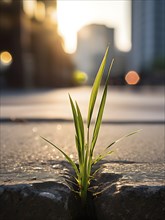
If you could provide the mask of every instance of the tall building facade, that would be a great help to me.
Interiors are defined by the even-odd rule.
[[[56,14],[56,0],[29,0],[31,1],[23,0],[0,0],[0,66],[1,70],[0,77],[0,84],[9,87],[48,87],[67,86],[71,84],[71,76],[74,68],[70,56],[64,52],[62,39],[59,35],[57,29],[58,25],[54,15]],[[12,61],[7,67],[7,54],[11,55]]]
[[[164,0],[132,0],[132,51],[131,51],[128,64],[130,69],[133,69],[140,73],[147,74],[151,73],[154,74],[158,74],[162,72],[165,64],[165,8],[165,4]]]

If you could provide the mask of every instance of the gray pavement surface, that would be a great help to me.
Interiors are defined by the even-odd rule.
[[[76,156],[74,140],[74,128],[72,123],[21,123],[6,123],[8,124],[1,124],[1,178],[7,178],[11,179],[24,176],[27,178],[28,175],[31,178],[36,177],[39,171],[41,175],[43,170],[48,176],[50,171],[54,172],[53,170],[56,164],[55,160],[64,160],[63,156],[55,149],[40,138],[40,135],[47,138],[52,141],[58,146],[60,147],[76,160]],[[103,151],[106,146],[123,135],[137,129],[142,128],[142,131],[118,143],[113,147],[114,153],[109,156],[107,160],[116,161],[132,161],[140,163],[148,162],[149,163],[164,163],[164,130],[163,125],[153,125],[155,126],[147,125],[103,125],[100,134],[96,148],[96,154]]]
[[[72,121],[72,116],[67,94],[69,93],[77,100],[84,115],[86,115],[89,95],[91,88],[87,87],[62,89],[44,91],[16,92],[1,93],[1,119],[11,119],[10,123],[1,123],[1,144],[0,169],[1,181],[11,181],[37,179],[53,177],[54,169],[59,171],[57,161],[63,161],[64,159],[60,153],[41,139],[40,136],[46,137],[64,150],[72,157],[76,160],[76,156],[74,140],[74,127]],[[108,161],[147,163],[154,163],[156,167],[162,167],[165,160],[165,146],[164,117],[164,89],[156,87],[149,88],[145,87],[142,89],[134,90],[115,87],[109,90],[103,122],[95,152],[96,155],[102,151],[105,147],[115,140],[128,133],[135,130],[143,129],[141,132],[125,139],[113,147],[114,153],[107,158]],[[31,122],[27,119],[37,119],[52,119],[52,122],[48,121]],[[161,178],[165,177],[162,169],[158,168]],[[14,119],[22,119],[17,121]],[[57,120],[59,119],[67,119],[65,120]]]
[[[43,220],[61,219],[68,220],[79,219],[130,220],[163,220],[165,215],[165,157],[164,104],[164,89],[159,87],[144,87],[140,89],[133,90],[129,88],[125,89],[118,87],[111,88],[108,92],[108,97],[103,122],[95,152],[96,156],[100,152],[108,145],[115,140],[128,133],[142,128],[142,131],[121,141],[113,147],[114,153],[107,157],[100,165],[103,165],[102,171],[96,176],[95,184],[96,192],[103,192],[96,196],[91,202],[89,209],[91,211],[82,210],[77,199],[72,194],[65,184],[65,179],[71,169],[70,165],[66,162],[61,154],[55,149],[42,140],[40,136],[45,137],[60,147],[65,151],[75,160],[77,159],[74,140],[74,127],[72,121],[72,116],[67,94],[70,93],[78,102],[82,111],[85,121],[88,105],[89,94],[92,88],[86,87],[81,88],[59,89],[55,90],[16,92],[1,92],[0,157],[0,219],[4,220],[9,219],[26,220],[38,219]]]

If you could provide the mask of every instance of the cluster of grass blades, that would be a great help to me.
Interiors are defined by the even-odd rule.
[[[87,199],[87,195],[91,182],[98,170],[94,172],[92,170],[93,165],[97,163],[113,152],[109,149],[115,144],[124,138],[134,134],[138,131],[136,131],[128,134],[113,142],[108,146],[104,150],[104,151],[94,158],[94,151],[96,144],[101,124],[104,109],[106,100],[108,86],[110,74],[114,60],[112,60],[109,69],[106,79],[101,100],[97,115],[92,134],[92,136],[90,132],[91,125],[91,121],[94,109],[99,88],[100,88],[101,81],[107,61],[109,50],[109,46],[106,51],[99,69],[94,82],[91,93],[90,98],[88,110],[87,125],[87,133],[85,137],[84,124],[81,112],[77,102],[74,103],[70,95],[69,96],[71,106],[72,110],[75,128],[75,141],[78,159],[78,165],[67,154],[53,143],[46,139],[42,137],[44,140],[53,146],[59,151],[63,154],[66,159],[72,166],[75,172],[75,179],[78,191],[77,192],[81,198],[82,204],[85,204]]]

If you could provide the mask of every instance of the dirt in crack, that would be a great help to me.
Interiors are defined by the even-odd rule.
[[[95,210],[95,206],[93,201],[94,197],[93,197],[92,193],[88,192],[87,197],[86,204],[84,206],[82,205],[80,197],[77,196],[73,193],[71,193],[69,204],[69,208],[71,211],[71,215],[73,220],[91,220],[97,220],[97,218]]]
[[[90,220],[97,220],[97,214],[96,212],[94,198],[95,200],[96,196],[93,196],[93,193],[88,191],[87,197],[86,204],[84,207],[81,202],[81,198],[73,192],[70,194],[69,205],[69,210],[71,211],[71,215],[73,220],[85,220],[83,219]],[[97,188],[98,196],[104,191],[105,191],[111,188],[112,191],[115,190],[114,185],[114,183],[122,177],[123,176],[119,174],[107,173],[101,173],[96,180],[97,181],[92,181],[91,187],[92,186]]]

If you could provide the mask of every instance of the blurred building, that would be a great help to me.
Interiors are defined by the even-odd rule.
[[[12,87],[46,87],[67,86],[72,84],[72,74],[74,67],[69,55],[64,52],[63,47],[63,41],[57,31],[57,21],[55,17],[56,11],[56,0],[46,1],[48,0],[32,0],[28,1],[24,0],[17,1],[13,0],[0,0],[0,69],[0,80],[1,86]]]
[[[165,69],[165,4],[164,0],[152,0],[146,1],[138,0],[132,0],[132,51],[131,51],[128,63],[129,68],[135,70],[140,73],[143,73],[143,76],[151,80],[162,80]]]
[[[78,31],[77,42],[77,49],[75,55],[75,59],[76,67],[82,71],[87,72],[88,76],[89,83],[91,83],[95,77],[106,49],[109,44],[110,44],[111,50],[111,54],[113,57],[114,51],[114,30],[106,27],[105,25],[93,24],[85,26]]]
[[[77,49],[75,55],[75,59],[76,67],[82,71],[86,72],[88,75],[88,84],[92,84],[93,81],[98,70],[105,52],[108,45],[110,46],[110,51],[108,59],[110,64],[112,58],[115,58],[115,64],[112,71],[111,76],[111,81],[109,81],[113,84],[121,84],[122,80],[121,75],[125,73],[126,56],[124,55],[127,54],[120,51],[115,47],[114,40],[115,29],[114,28],[110,28],[104,25],[98,24],[91,24],[81,28],[79,32],[78,31],[77,42]],[[104,71],[108,71],[109,67],[109,65],[107,65]]]

